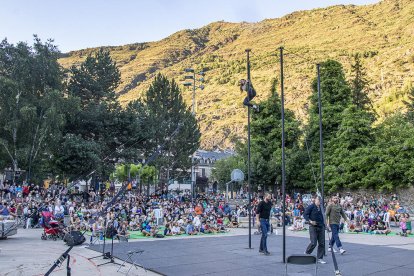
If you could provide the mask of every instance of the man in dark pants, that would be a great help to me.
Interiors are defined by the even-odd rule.
[[[269,222],[271,207],[272,209],[271,195],[268,193],[266,193],[263,201],[260,202],[257,209],[256,214],[256,218],[258,226],[260,224],[261,231],[262,233],[259,252],[264,254],[265,255],[270,255],[270,254],[267,249],[267,235],[270,229],[270,222]]]
[[[247,92],[247,95],[244,100],[243,103],[245,106],[249,106],[253,108],[256,112],[259,112],[259,106],[251,103],[251,102],[256,95],[256,92],[252,84],[247,80],[243,79],[239,81],[240,90],[243,91]]]
[[[325,251],[325,226],[323,216],[320,205],[320,201],[319,197],[314,198],[314,203],[308,206],[304,213],[305,220],[309,222],[309,227],[310,239],[311,241],[306,250],[304,254],[311,254],[315,248],[318,243],[317,257],[319,263],[324,264],[326,263],[323,258]]]
[[[328,228],[329,229],[330,228],[332,232],[332,236],[330,241],[328,251],[330,252],[332,249],[335,253],[337,251],[332,247],[335,243],[340,251],[340,254],[343,254],[347,251],[342,248],[342,244],[339,238],[339,229],[341,217],[346,221],[348,221],[348,218],[344,212],[340,204],[339,203],[339,199],[336,195],[332,199],[332,203],[327,206],[326,211],[326,217]]]

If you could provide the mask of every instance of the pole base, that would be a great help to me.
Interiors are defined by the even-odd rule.
[[[107,264],[111,264],[126,266],[119,263],[115,262],[115,261],[114,257],[111,257],[109,261],[101,264],[96,265],[98,266],[102,266]]]

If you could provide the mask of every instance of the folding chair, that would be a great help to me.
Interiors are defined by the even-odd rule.
[[[318,274],[318,261],[316,256],[310,255],[305,255],[301,254],[303,255],[294,255],[288,256],[286,261],[285,268],[285,275],[288,275],[287,268],[288,270],[288,264],[299,265],[309,265],[314,264],[315,266],[315,275],[317,276]],[[302,274],[300,275],[304,275],[306,274]]]
[[[118,236],[120,245],[121,243],[126,244],[128,250],[127,253],[127,257],[119,267],[117,271],[122,273],[124,272],[120,271],[123,266],[124,266],[126,262],[130,263],[131,265],[126,273],[126,275],[128,275],[133,266],[134,267],[137,269],[140,267],[142,268],[147,272],[146,268],[143,266],[137,263],[136,257],[144,252],[144,250],[136,249],[138,250],[129,250],[129,245],[128,238],[120,235],[121,236]]]

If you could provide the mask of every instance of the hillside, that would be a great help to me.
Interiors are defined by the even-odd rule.
[[[238,23],[216,22],[199,29],[180,31],[158,42],[140,43],[108,48],[119,66],[122,76],[122,82],[119,88],[120,100],[125,103],[141,96],[151,82],[156,73],[160,72],[177,80],[183,79],[185,68],[206,69],[206,90],[197,92],[197,113],[202,133],[202,147],[208,149],[216,147],[224,148],[233,146],[232,140],[236,137],[245,137],[244,129],[247,113],[242,104],[243,96],[236,85],[238,80],[245,77],[245,48],[252,48],[252,80],[259,95],[259,100],[268,97],[271,79],[279,75],[277,50],[280,45],[286,48],[285,66],[287,107],[291,109],[301,118],[306,118],[304,108],[311,92],[310,84],[315,75],[315,63],[331,57],[343,63],[348,74],[353,53],[359,52],[364,55],[363,61],[370,79],[372,89],[370,95],[381,118],[403,107],[402,101],[406,96],[404,86],[410,85],[414,78],[414,0],[384,0],[377,4],[365,6],[336,6],[308,11],[295,12],[281,18],[265,20],[257,23]],[[60,61],[64,67],[79,64],[88,54],[97,49],[85,49],[64,54]],[[185,100],[191,105],[191,91],[182,87]]]

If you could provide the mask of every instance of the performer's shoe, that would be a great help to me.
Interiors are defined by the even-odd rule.
[[[347,250],[345,250],[341,248],[340,250],[340,254],[342,255],[347,252],[345,251]]]
[[[332,249],[330,246],[328,249],[328,252],[331,252],[332,250]],[[337,250],[333,249],[333,252],[336,253],[337,253]]]
[[[318,263],[321,264],[326,264],[327,262],[322,259],[318,259]]]

